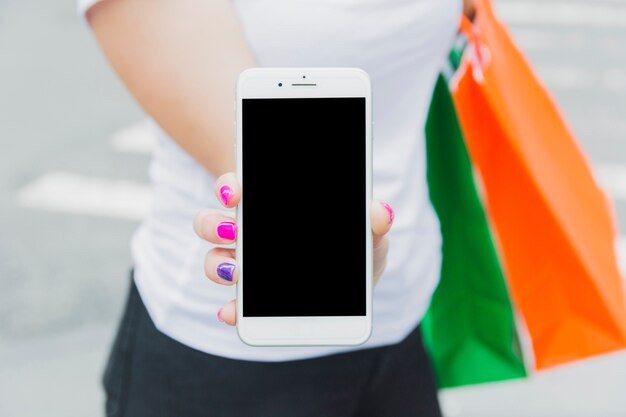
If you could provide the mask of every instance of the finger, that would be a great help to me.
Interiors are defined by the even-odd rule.
[[[193,223],[196,234],[203,239],[215,244],[230,244],[236,239],[237,231],[237,224],[232,216],[216,210],[206,209],[197,214]]]
[[[373,200],[371,210],[371,220],[372,230],[375,240],[379,237],[385,235],[390,229],[394,220],[394,212],[389,204],[378,200]]]
[[[231,172],[222,175],[216,180],[215,187],[215,191],[218,198],[224,207],[231,208],[237,206],[240,200],[241,194],[241,188],[235,174]]]
[[[233,249],[221,248],[217,247],[210,250],[206,255],[204,268],[206,277],[219,284],[226,285],[232,285],[237,282],[239,271],[236,265],[235,258],[235,252]]]
[[[237,316],[236,311],[236,304],[235,300],[232,300],[226,304],[218,310],[217,315],[218,320],[232,326],[236,325],[236,320]]]
[[[374,269],[373,274],[374,280],[374,284],[376,284],[384,271],[386,267],[388,250],[389,250],[389,241],[387,236],[382,236],[378,238],[378,241],[374,248]]]

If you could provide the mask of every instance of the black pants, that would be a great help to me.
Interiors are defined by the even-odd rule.
[[[441,417],[434,378],[417,328],[399,344],[309,359],[280,362],[258,362],[229,359],[194,350],[159,332],[150,318],[133,283],[126,307],[104,375],[104,385],[107,395],[106,416],[149,417],[205,416],[250,417],[297,417],[301,416],[346,417],[356,416],[363,417]]]

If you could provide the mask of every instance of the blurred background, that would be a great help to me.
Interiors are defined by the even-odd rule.
[[[104,61],[85,24],[76,16],[74,0],[1,0],[0,5],[0,277],[0,416],[90,417],[103,415],[100,377],[126,293],[130,263],[129,238],[151,202],[146,173],[153,139],[143,127],[142,113]],[[556,98],[594,166],[598,179],[613,198],[622,236],[616,245],[622,268],[626,272],[626,42],[626,0],[494,0],[499,14]],[[626,416],[626,352],[606,356],[532,376],[525,380],[443,391],[441,396],[446,417],[532,417]]]

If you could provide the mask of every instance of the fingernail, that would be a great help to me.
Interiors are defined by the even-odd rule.
[[[217,315],[218,321],[223,322],[224,322],[224,321],[221,316],[221,315],[223,308],[220,308],[217,313]]]
[[[227,206],[230,199],[233,194],[233,191],[231,187],[227,185],[224,185],[220,188],[219,193],[222,200],[223,204]]]
[[[226,262],[222,262],[224,263],[220,263],[217,267],[217,275],[221,278],[228,281],[232,281],[233,279],[234,271],[236,266],[234,264]]]
[[[382,202],[381,203],[381,204],[386,210],[388,214],[388,223],[390,224],[393,222],[394,218],[394,212],[392,208],[388,203]]]
[[[217,227],[217,234],[220,238],[228,240],[235,240],[236,236],[237,227],[236,223],[232,222],[220,222]]]

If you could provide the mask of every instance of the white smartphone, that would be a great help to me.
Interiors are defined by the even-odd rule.
[[[369,337],[372,327],[372,241],[370,219],[372,176],[372,138],[371,83],[366,71],[354,68],[252,68],[243,71],[238,78],[236,96],[236,139],[237,173],[243,192],[237,211],[238,233],[236,253],[240,274],[237,286],[237,330],[242,341],[250,345],[355,345],[364,343]]]

